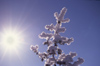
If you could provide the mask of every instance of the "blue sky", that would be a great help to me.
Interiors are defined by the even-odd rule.
[[[74,0],[0,0],[0,33],[2,33],[3,29],[4,28],[8,28],[10,25],[13,29],[15,28],[22,32],[22,33],[24,36],[24,43],[26,44],[21,44],[19,49],[18,47],[17,49],[19,54],[17,56],[15,52],[8,53],[10,52],[6,52],[4,56],[4,48],[0,47],[0,66],[43,66],[45,62],[41,62],[37,55],[36,55],[31,51],[30,50],[30,45],[34,45],[38,44],[39,46],[39,51],[42,52],[46,51],[47,47],[42,44],[44,40],[38,38],[38,35],[43,31],[48,32],[50,31],[45,30],[44,26],[46,25],[50,25],[51,23],[56,24],[56,20],[54,17],[54,12],[60,12],[60,10],[64,7],[66,7],[68,10],[65,16],[65,18],[70,18],[71,21],[69,23],[63,24],[63,27],[66,27],[67,29],[65,33],[61,34],[63,36],[70,37],[68,38],[72,37],[74,38],[74,42],[69,46],[65,45],[66,46],[59,46],[67,55],[70,51],[75,52],[79,55],[73,60],[77,60],[78,57],[80,57],[84,58],[85,62],[80,66],[100,66],[99,59],[100,59],[99,55],[100,53],[99,49],[100,51],[100,37],[100,28],[100,1],[90,0],[86,1],[80,0],[82,1],[77,0],[73,1]],[[0,44],[1,47],[3,45],[1,44]],[[1,37],[0,39],[2,39]]]

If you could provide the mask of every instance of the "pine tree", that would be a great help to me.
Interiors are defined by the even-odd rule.
[[[61,36],[60,33],[64,33],[66,30],[66,28],[61,26],[63,25],[61,24],[66,23],[67,23],[71,20],[68,18],[64,19],[64,16],[67,10],[64,6],[60,12],[60,13],[59,15],[56,11],[54,14],[55,19],[56,17],[56,23],[57,21],[56,25],[50,24],[52,25],[46,25],[45,28],[46,29],[52,32],[55,32],[53,33],[48,33],[42,32],[39,36],[39,38],[44,39],[46,39],[46,41],[42,44],[47,45],[47,51],[42,53],[39,52],[38,49],[39,48],[38,45],[33,46],[32,44],[30,48],[30,49],[38,55],[41,60],[41,61],[45,61],[45,62],[44,66],[58,66],[56,65],[63,66],[77,66],[83,63],[85,61],[81,58],[78,58],[78,60],[74,62],[73,59],[77,54],[75,52],[71,52],[68,54],[63,53],[62,51],[58,46],[58,44],[63,45],[68,44],[66,45],[70,45],[73,41],[74,39],[73,38],[69,38]],[[56,55],[57,57],[58,58],[55,57]]]

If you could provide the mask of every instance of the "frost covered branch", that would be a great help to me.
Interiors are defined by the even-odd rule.
[[[46,41],[42,43],[45,45],[47,45],[47,49],[46,52],[44,52],[42,53],[37,50],[39,49],[38,45],[33,46],[32,44],[30,48],[34,53],[36,53],[38,55],[41,60],[41,61],[45,61],[45,62],[44,66],[54,66],[52,65],[56,66],[58,65],[61,66],[78,66],[84,62],[84,60],[83,59],[79,57],[77,61],[74,61],[73,58],[78,55],[74,52],[70,52],[69,54],[62,53],[64,52],[58,47],[58,44],[62,45],[66,45],[64,44],[69,45],[75,40],[71,37],[71,38],[61,36],[60,33],[64,33],[66,30],[66,28],[64,27],[62,27],[62,23],[67,23],[71,20],[68,18],[64,19],[64,16],[67,11],[67,10],[64,6],[60,12],[60,13],[59,15],[56,11],[54,14],[55,19],[56,17],[57,24],[56,25],[50,24],[52,25],[46,25],[45,28],[46,29],[52,32],[55,32],[53,33],[48,33],[42,32],[39,36],[40,39],[46,39]]]

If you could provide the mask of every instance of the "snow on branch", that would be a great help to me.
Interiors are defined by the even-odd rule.
[[[68,55],[62,54],[58,57],[58,61],[67,63],[72,62],[73,62],[73,59],[76,55],[76,53],[74,53],[70,52]]]
[[[36,53],[38,52],[38,47],[39,49],[38,45],[33,46],[32,44],[30,47],[30,51],[31,50]]]
[[[78,60],[74,62],[75,63],[71,66],[78,66],[84,62],[83,58],[78,58]]]
[[[66,44],[69,45],[75,40],[72,38],[63,37],[59,35],[54,35],[53,39],[54,43],[58,43],[62,45]]]
[[[69,45],[75,40],[72,38],[67,38],[67,39],[61,42],[61,44],[65,44]]]
[[[49,54],[45,52],[41,53],[39,51],[38,56],[39,54],[39,58],[41,58],[41,61],[46,60],[48,58]]]
[[[67,10],[64,6],[60,12],[60,13],[59,15],[56,11],[54,14],[55,19],[56,17],[57,23],[56,25],[50,24],[52,25],[46,25],[45,28],[46,29],[52,32],[52,31],[55,33],[48,33],[42,32],[39,36],[39,38],[44,39],[46,39],[46,41],[42,43],[45,45],[47,45],[47,49],[46,52],[40,53],[38,50],[39,46],[38,48],[38,45],[33,46],[32,44],[30,48],[34,53],[36,53],[38,55],[41,60],[41,61],[45,61],[45,62],[44,66],[58,66],[56,65],[63,66],[78,66],[84,62],[83,58],[81,58],[79,57],[77,61],[74,61],[73,58],[78,55],[74,52],[71,52],[68,54],[63,53],[63,49],[62,51],[58,46],[60,46],[57,44],[64,45],[66,44],[69,45],[75,40],[71,37],[72,38],[65,37],[60,35],[60,33],[64,33],[66,30],[66,28],[64,27],[62,27],[62,23],[67,23],[71,20],[68,18],[64,19],[64,17],[67,11]]]
[[[58,64],[65,66],[77,66],[83,63],[85,61],[81,58],[77,58],[79,59],[72,64],[71,62],[73,62],[73,58],[78,54],[71,52],[67,55],[63,54],[60,55],[57,61],[57,65]]]
[[[61,8],[63,9],[61,10],[59,15],[56,11],[54,14],[54,16],[57,20],[57,22],[66,23],[67,21],[67,23],[71,20],[68,18],[64,19],[64,16],[67,11],[68,10],[64,7],[65,8]]]
[[[57,47],[55,46],[48,46],[47,52],[51,55],[55,54],[53,55],[55,55],[57,50]]]
[[[50,58],[48,58],[45,63],[45,66],[51,66],[56,64],[56,60],[55,62],[56,59],[52,57]]]
[[[42,32],[39,36],[39,38],[43,39],[47,39],[47,40],[51,38],[53,35],[52,33],[48,33]]]
[[[48,46],[53,45],[53,42],[49,40],[50,41],[47,41],[43,42],[43,44]]]
[[[49,31],[53,31],[55,28],[55,27],[52,23],[51,25],[47,25],[46,24],[45,29],[51,30]]]
[[[63,33],[67,30],[66,29],[65,27],[63,27],[56,29],[56,31],[54,32],[59,33]]]

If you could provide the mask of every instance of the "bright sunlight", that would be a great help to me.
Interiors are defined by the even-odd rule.
[[[8,49],[15,49],[23,42],[23,38],[21,33],[19,31],[10,29],[5,29],[1,34],[1,43],[3,46],[4,47]]]

